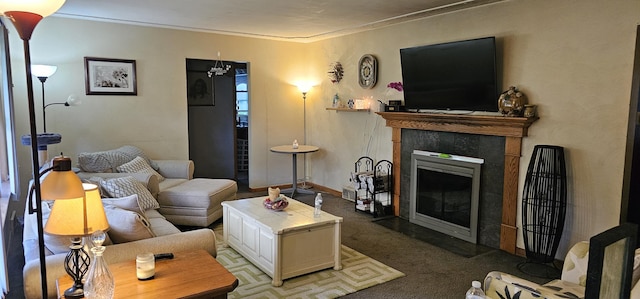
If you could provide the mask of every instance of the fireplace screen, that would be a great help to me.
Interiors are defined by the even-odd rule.
[[[472,186],[472,176],[465,174],[454,174],[422,168],[417,168],[416,213],[422,214],[470,229]]]
[[[484,160],[476,158],[465,157],[450,155],[444,159],[438,153],[434,153],[416,150],[412,155],[411,189],[410,206],[410,222],[471,242],[476,244],[477,238],[480,174],[480,167]]]

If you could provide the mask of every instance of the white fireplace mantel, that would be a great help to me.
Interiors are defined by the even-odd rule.
[[[500,235],[500,249],[516,255],[517,227],[516,228],[517,211],[518,185],[522,138],[527,136],[529,126],[539,118],[537,117],[518,117],[471,115],[437,114],[400,112],[376,112],[386,120],[386,126],[392,127],[393,159],[394,173],[400,173],[400,162],[402,129],[410,129],[473,134],[505,137],[505,160],[503,193],[502,216]],[[394,214],[399,217],[400,187],[400,176],[394,176],[394,194],[393,198]]]

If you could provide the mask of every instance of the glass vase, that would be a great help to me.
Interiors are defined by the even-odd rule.
[[[105,246],[97,246],[91,249],[94,255],[94,258],[89,270],[84,287],[84,296],[88,299],[110,299],[114,297],[115,282],[112,274],[103,258],[103,253],[105,249]]]

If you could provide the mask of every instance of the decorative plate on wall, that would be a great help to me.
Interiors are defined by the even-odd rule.
[[[362,88],[370,89],[374,87],[376,83],[377,77],[377,60],[374,56],[369,54],[364,54],[361,58],[359,62],[359,83]]]

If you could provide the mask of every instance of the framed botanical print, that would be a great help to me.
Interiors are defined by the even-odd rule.
[[[85,86],[87,95],[137,95],[136,68],[136,60],[113,59],[108,58],[84,57],[85,67]]]

